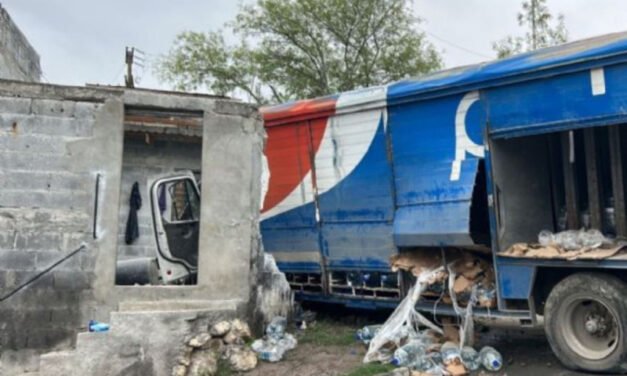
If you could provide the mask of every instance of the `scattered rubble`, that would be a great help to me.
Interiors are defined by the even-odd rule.
[[[600,231],[592,229],[590,230],[580,229],[582,230],[569,230],[560,232],[555,234],[545,230],[539,233],[537,244],[527,243],[516,243],[500,254],[501,256],[514,257],[557,259],[575,260],[576,259],[603,259],[615,256],[625,252],[626,242],[617,242],[604,236]]]
[[[244,372],[249,371],[253,369],[257,366],[258,361],[257,356],[250,348],[240,345],[238,346],[232,346],[228,348],[224,355],[224,358],[227,359],[232,370],[239,372]]]
[[[252,335],[248,324],[238,319],[230,321],[220,321],[205,331],[186,339],[182,353],[177,359],[177,365],[172,368],[172,376],[207,376],[216,375],[219,359],[224,359],[233,371],[244,372],[254,369],[257,364],[257,355],[245,345],[245,341],[251,339]]]
[[[221,337],[225,335],[230,331],[231,327],[231,323],[227,321],[223,321],[216,324],[212,327],[210,331],[210,335],[214,337]]]

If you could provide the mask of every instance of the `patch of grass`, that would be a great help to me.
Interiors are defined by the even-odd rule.
[[[230,376],[234,375],[234,373],[231,368],[227,360],[221,359],[219,359],[218,362],[217,371],[215,375],[216,376]]]
[[[299,344],[310,344],[316,346],[350,346],[356,344],[355,333],[357,328],[338,322],[327,320],[319,320],[305,330],[302,337],[299,338]]]
[[[353,370],[349,373],[344,376],[371,376],[378,375],[382,373],[391,372],[395,367],[390,364],[370,363],[372,364],[365,364]]]

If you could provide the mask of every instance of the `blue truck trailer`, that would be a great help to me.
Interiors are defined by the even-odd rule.
[[[601,258],[578,259],[513,257],[503,254],[516,243],[534,243],[543,229],[554,232],[585,227],[599,230],[618,241],[627,235],[626,183],[627,119],[627,33],[617,33],[548,48],[493,62],[447,70],[423,77],[316,99],[299,101],[262,109],[268,138],[266,149],[270,174],[262,215],[261,228],[265,250],[273,255],[299,298],[365,308],[394,307],[405,294],[407,274],[391,272],[388,259],[395,254],[418,251],[439,253],[452,248],[486,253],[495,271],[497,306],[494,310],[474,309],[475,314],[515,318],[530,324],[543,315],[547,337],[558,358],[569,367],[594,371],[620,373],[627,369],[627,257],[620,252]],[[438,313],[452,313],[452,307],[439,303]],[[420,308],[433,310],[433,304],[425,300]]]

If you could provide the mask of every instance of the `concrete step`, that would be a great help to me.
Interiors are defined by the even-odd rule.
[[[89,374],[89,369],[110,369],[112,373],[128,369],[142,370],[138,374],[149,374],[154,370],[162,370],[156,374],[161,374],[172,367],[172,361],[176,358],[177,348],[171,346],[172,342],[183,344],[187,334],[204,330],[218,321],[236,317],[237,300],[212,301],[198,300],[164,300],[156,302],[124,302],[119,304],[119,311],[110,312],[110,330],[106,332],[82,332],[77,334],[75,350],[48,353],[41,356],[39,371],[40,375],[65,376]],[[151,359],[144,359],[144,353],[157,354]]]
[[[75,351],[59,351],[57,352],[53,352],[42,354],[39,359],[39,369],[38,373],[41,375],[56,376],[69,375],[73,375],[75,371],[76,353]]]
[[[85,351],[89,349],[93,349],[97,350],[102,346],[107,345],[107,337],[109,337],[109,332],[82,332],[77,334],[76,339],[76,352],[81,351]]]
[[[159,301],[147,301],[143,302],[139,301],[132,301],[120,302],[118,312],[152,312],[157,311],[172,312],[190,310],[196,311],[219,310],[235,310],[238,302],[237,300],[163,300]]]

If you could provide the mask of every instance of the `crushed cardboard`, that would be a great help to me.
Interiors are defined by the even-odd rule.
[[[455,359],[447,364],[445,364],[445,368],[449,375],[454,376],[461,376],[469,374],[467,370],[459,358],[455,358]]]
[[[460,343],[460,336],[459,331],[453,319],[449,317],[446,317],[441,320],[443,328],[443,337],[444,341],[450,341],[456,343]]]
[[[520,258],[562,259],[567,260],[597,260],[604,259],[619,255],[624,254],[627,243],[621,242],[620,243],[609,245],[605,245],[596,248],[586,247],[576,250],[567,250],[557,245],[552,245],[543,246],[538,244],[522,243],[516,243],[500,254],[502,256]]]
[[[474,285],[487,290],[495,289],[495,277],[492,264],[470,251],[458,250],[446,254],[447,261],[452,262],[453,272],[457,275],[453,288],[460,300],[460,304],[465,305]],[[415,276],[421,276],[424,271],[431,270],[439,266],[443,265],[444,261],[441,253],[433,250],[421,249],[409,252],[405,252],[390,257],[390,263],[392,271],[404,270],[411,273]],[[445,269],[440,272],[433,274],[428,282],[429,286],[422,294],[433,296],[441,296],[442,301],[446,304],[451,304],[451,300],[446,290],[443,286],[448,277],[448,273]],[[496,306],[496,296],[488,297],[479,295],[478,305],[485,308],[492,308]]]
[[[395,272],[401,270],[409,272],[417,277],[421,275],[426,271],[434,269],[443,264],[441,254],[436,252],[417,251],[415,252],[407,252],[394,255],[390,258],[391,271]]]

